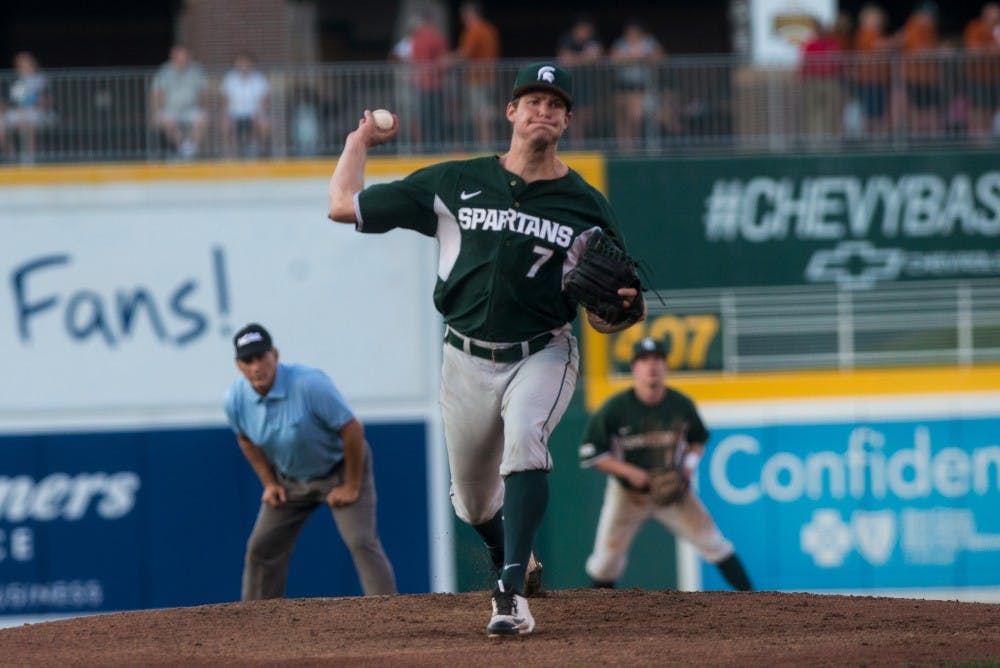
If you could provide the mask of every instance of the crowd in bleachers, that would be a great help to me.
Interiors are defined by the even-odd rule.
[[[357,122],[356,99],[370,98],[363,91],[392,80],[392,95],[386,98],[404,123],[399,139],[412,150],[494,150],[504,127],[503,108],[512,64],[502,61],[502,36],[476,2],[465,2],[460,9],[461,30],[453,46],[440,27],[440,16],[426,11],[413,15],[379,75],[353,74],[350,84],[337,85],[343,71],[306,76],[277,68],[261,71],[248,51],[238,54],[228,71],[208,72],[184,45],[174,45],[166,62],[143,79],[141,104],[117,103],[118,108],[139,109],[146,134],[159,155],[185,160],[206,156],[246,157],[327,153],[337,150],[323,136],[341,136],[346,127],[329,130],[330,124]],[[855,140],[954,140],[992,142],[1000,135],[1000,4],[988,1],[960,35],[939,35],[939,7],[920,1],[900,28],[889,33],[885,12],[876,4],[865,5],[856,16],[842,13],[827,26],[816,20],[801,45],[799,64],[777,89],[785,110],[776,130],[794,135],[796,143],[820,146]],[[550,56],[574,72],[576,91],[567,147],[632,152],[659,146],[683,146],[689,137],[708,137],[724,144],[752,124],[738,117],[765,112],[743,100],[753,97],[734,83],[738,71],[752,66],[736,58],[699,60],[672,53],[641,21],[628,18],[618,36],[605,42],[593,18],[578,15],[554,41]],[[97,143],[124,120],[103,121],[98,135],[90,126],[98,108],[125,94],[97,84],[93,95],[55,102],[50,79],[29,51],[16,54],[10,73],[0,73],[0,161],[32,163],[39,154],[40,136],[56,127],[79,142]],[[769,94],[775,90],[775,79],[767,80]],[[343,108],[346,121],[335,116]]]
[[[966,136],[983,141],[1000,135],[1000,3],[986,2],[979,15],[968,22],[961,36],[943,37],[939,31],[939,8],[933,2],[919,2],[897,32],[887,32],[887,15],[877,3],[864,6],[856,18],[842,13],[831,25],[816,24],[813,37],[803,44],[800,70],[808,136],[833,140],[842,136],[873,137],[904,134],[908,137]]]

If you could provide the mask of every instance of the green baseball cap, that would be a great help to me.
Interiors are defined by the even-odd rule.
[[[666,357],[668,353],[668,349],[664,342],[650,337],[645,337],[634,344],[632,352],[632,360],[633,362],[645,355],[654,355]]]
[[[568,109],[572,107],[573,97],[572,79],[568,71],[552,62],[543,61],[529,64],[520,69],[515,80],[511,97],[514,99],[529,91],[536,90],[542,90],[549,91],[558,95],[565,101]]]

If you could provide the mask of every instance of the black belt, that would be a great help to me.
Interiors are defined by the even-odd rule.
[[[279,470],[280,475],[285,478],[300,483],[308,483],[328,478],[334,474],[343,463],[343,458],[328,471],[321,475],[303,479],[290,476]]]
[[[508,363],[517,361],[542,349],[554,338],[552,332],[546,332],[527,341],[527,354],[524,353],[524,347],[522,343],[517,343],[499,347],[489,347],[478,344],[472,340],[468,340],[468,353],[477,357],[501,363]],[[448,327],[445,337],[447,343],[460,350],[466,351],[466,339]]]

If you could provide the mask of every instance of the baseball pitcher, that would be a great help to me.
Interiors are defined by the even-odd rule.
[[[578,374],[579,352],[570,324],[582,303],[593,328],[605,333],[623,330],[645,317],[645,308],[638,282],[626,271],[611,278],[608,292],[588,280],[570,281],[573,291],[564,290],[568,279],[607,265],[608,258],[618,258],[628,267],[616,218],[608,200],[557,157],[557,144],[571,120],[572,82],[567,71],[551,63],[534,63],[519,70],[505,113],[512,128],[511,148],[503,155],[445,162],[422,169],[399,181],[363,187],[367,148],[389,141],[398,131],[398,120],[388,129],[379,128],[369,110],[348,137],[329,184],[329,219],[352,224],[362,233],[381,233],[400,227],[436,239],[440,248],[434,301],[445,322],[440,400],[451,476],[451,497],[456,514],[480,533],[499,571],[487,631],[491,637],[530,634],[536,625],[524,594],[534,538],[545,511],[552,460],[547,441],[571,400]],[[606,293],[612,295],[612,308],[602,308]],[[598,234],[602,243],[587,243]]]

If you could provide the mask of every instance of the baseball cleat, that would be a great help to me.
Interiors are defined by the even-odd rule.
[[[524,596],[529,597],[537,596],[541,592],[542,586],[542,582],[543,564],[536,559],[533,551],[530,556],[528,566],[525,573]]]
[[[487,635],[494,638],[499,637],[526,635],[531,633],[535,627],[535,623],[528,606],[527,600],[522,596],[514,592],[505,591],[502,581],[498,581],[498,588],[492,593],[492,605],[493,615],[487,627]]]

